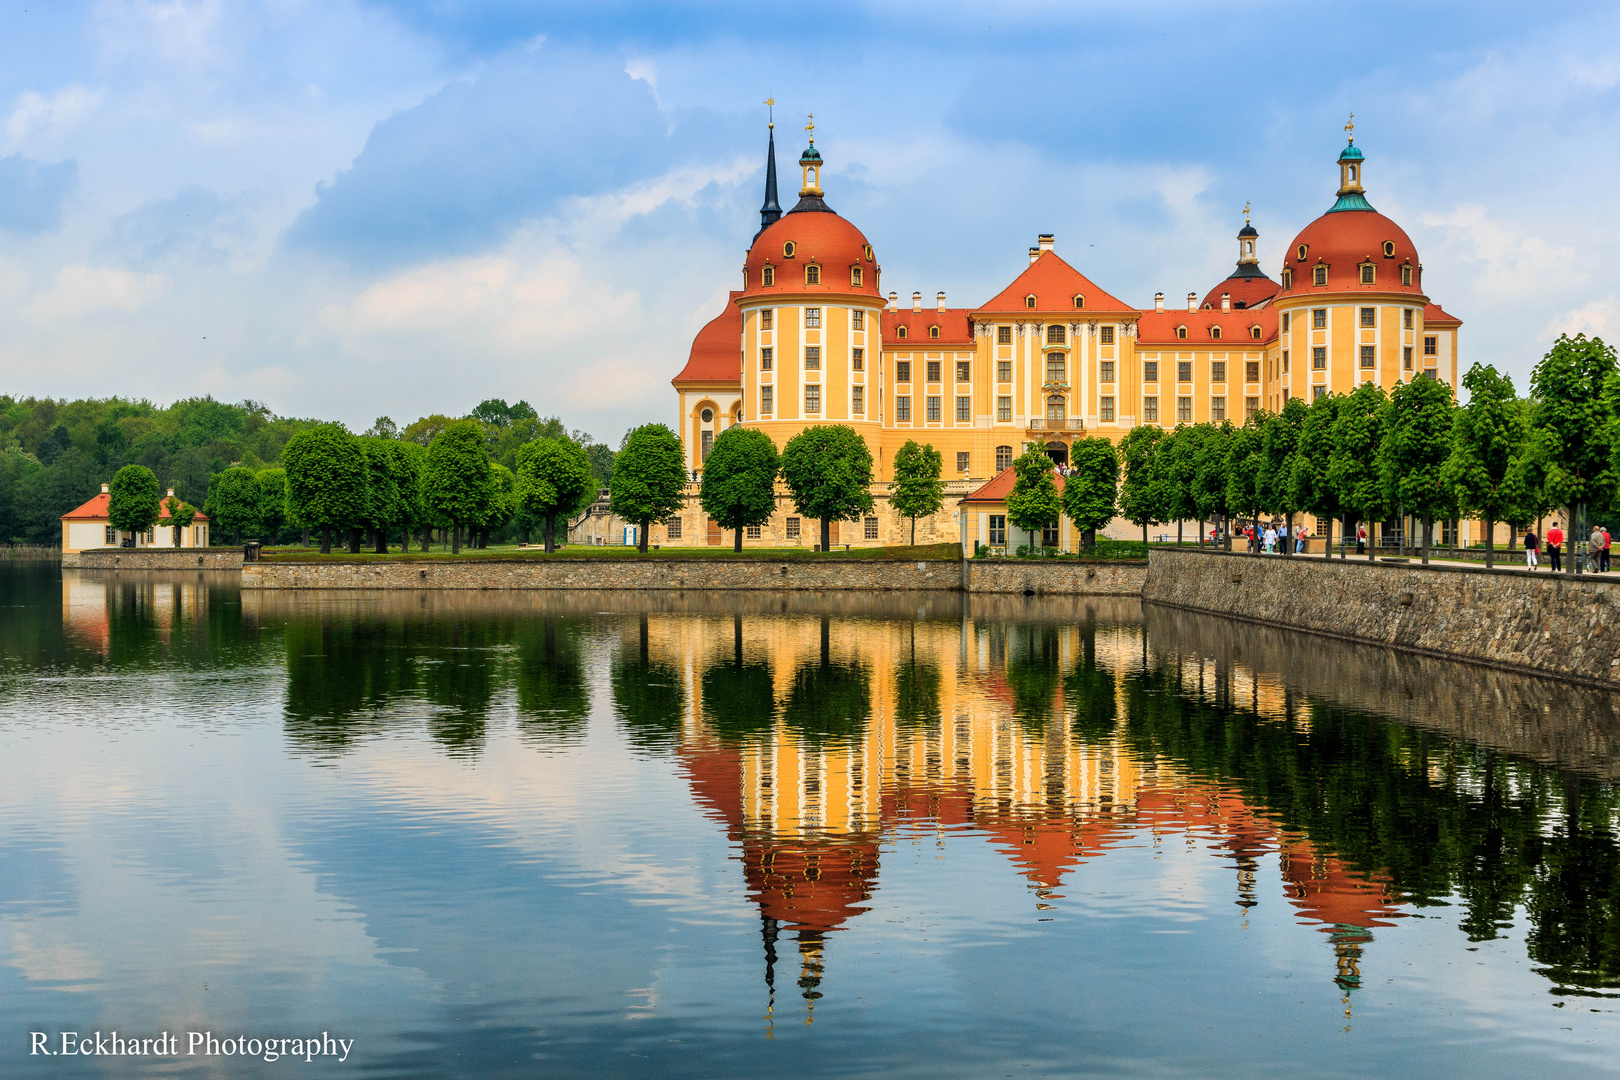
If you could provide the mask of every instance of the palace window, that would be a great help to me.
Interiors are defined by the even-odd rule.
[[[1012,362],[1009,360],[1001,360],[997,362],[997,381],[1003,383],[1009,383],[1012,379]]]
[[[1187,329],[1184,325],[1176,327],[1176,338],[1184,340],[1187,338]]]
[[[757,525],[746,526],[746,539],[753,540],[760,540],[762,535],[761,526]]]
[[[1360,310],[1360,327],[1369,328],[1376,326],[1376,309],[1372,307],[1362,307]]]
[[[1290,354],[1289,350],[1283,350],[1281,356],[1281,369],[1284,374],[1288,373],[1290,369]]]
[[[1100,328],[1100,336],[1099,340],[1101,345],[1111,345],[1115,344],[1115,327],[1111,326],[1104,326]]]
[[[821,350],[820,346],[805,346],[805,361],[804,365],[806,370],[820,370]]]
[[[1012,400],[1010,396],[999,396],[997,399],[997,422],[1010,422],[1012,419]]]
[[[931,395],[926,397],[926,422],[935,423],[940,422],[942,413],[941,406],[941,397]]]
[[[1307,258],[1308,250],[1308,245],[1302,244],[1298,246],[1296,254],[1298,261],[1303,261]]]
[[[1005,546],[1007,542],[1007,519],[1005,515],[988,515],[988,544],[992,546]]]
[[[701,445],[701,457],[704,462],[709,455],[712,448],[714,437],[713,431],[706,430],[701,433],[700,447]]]
[[[714,418],[714,413],[712,409],[706,408],[701,411],[700,416],[701,421],[706,424],[712,423]]]
[[[931,325],[929,329],[929,337],[932,339],[938,339],[940,336],[940,328],[936,325]]]
[[[773,367],[773,348],[769,347],[763,347],[760,352],[760,367],[762,371],[770,371]]]
[[[1312,387],[1312,399],[1313,401],[1324,396],[1328,388],[1324,385],[1316,385]]]
[[[1177,361],[1177,374],[1178,382],[1185,383],[1190,383],[1193,377],[1192,372],[1193,368],[1193,364],[1191,360]]]
[[[1177,423],[1192,423],[1192,397],[1177,397],[1177,413],[1176,415]]]
[[[118,546],[119,541],[117,529],[107,525],[104,529],[104,542],[105,546],[113,547]]]
[[[1085,299],[1083,295],[1078,294],[1073,297],[1074,309],[1084,309],[1085,305]]]
[[[796,246],[794,242],[789,241],[784,244],[783,251],[784,257],[789,258],[794,258],[796,251]]]
[[[1326,329],[1327,325],[1327,309],[1312,309],[1312,329]]]
[[[1051,383],[1065,381],[1066,371],[1066,359],[1063,353],[1048,353],[1046,359],[1046,382]]]
[[[1115,418],[1115,398],[1112,396],[1100,396],[1099,401],[1099,417],[1101,422],[1113,422]]]
[[[852,349],[852,371],[864,371],[864,348],[860,347],[856,347]]]
[[[970,396],[956,396],[956,410],[955,415],[957,423],[967,423],[971,421],[971,400]]]
[[[957,452],[956,457],[957,467],[957,471],[965,473],[969,471],[970,456],[969,452]]]
[[[812,264],[806,267],[805,274],[805,281],[807,285],[820,285],[820,267]]]
[[[1389,258],[1393,258],[1395,254],[1395,242],[1387,240],[1382,245],[1384,257]]]
[[[1057,547],[1060,541],[1058,524],[1054,522],[1042,527],[1042,546],[1049,548]]]
[[[1245,402],[1245,421],[1254,419],[1260,408],[1260,399],[1257,397],[1246,397]]]
[[[774,309],[765,308],[760,311],[760,330],[773,330],[774,317]]]
[[[970,378],[970,361],[956,361],[956,378],[958,382],[967,382]]]
[[[1210,335],[1213,340],[1221,340],[1221,326],[1212,326],[1210,329]]]
[[[1324,265],[1317,265],[1313,270],[1313,284],[1317,286],[1326,286],[1328,282],[1328,268]]]
[[[1026,308],[1033,309],[1036,307],[1036,297],[1032,294],[1026,296],[1025,301]]]
[[[1425,356],[1437,356],[1437,336],[1424,336],[1424,343],[1423,352]]]
[[[864,323],[865,310],[857,308],[852,311],[852,330],[861,331],[865,330]]]
[[[1413,362],[1413,346],[1403,346],[1403,368],[1406,370],[1412,370],[1414,365]]]
[[[1113,383],[1115,380],[1115,361],[1102,361],[1099,363],[1100,381],[1103,383]]]
[[[1403,329],[1410,330],[1414,328],[1414,312],[1412,308],[1403,309]]]
[[[932,383],[937,383],[941,381],[941,361],[935,360],[926,361],[927,382]]]
[[[1226,361],[1211,361],[1211,382],[1219,384],[1226,381]]]
[[[1283,313],[1281,317],[1281,329],[1283,333],[1288,333],[1290,329],[1291,317],[1291,313]]]
[[[1211,421],[1215,423],[1221,423],[1225,421],[1226,417],[1226,400],[1225,396],[1215,396],[1211,398]]]
[[[1257,383],[1260,379],[1260,361],[1246,361],[1246,381],[1250,383]]]
[[[767,265],[762,269],[762,286],[774,286],[774,267]],[[768,323],[764,323],[764,327],[768,328]]]
[[[895,397],[896,413],[896,418],[897,422],[902,422],[909,423],[911,419],[911,399],[909,395],[900,395]]]
[[[1371,263],[1365,263],[1360,265],[1360,283],[1366,285],[1370,285],[1375,283],[1375,266]]]
[[[1046,418],[1049,426],[1061,428],[1066,422],[1066,398],[1055,396],[1048,399]]]
[[[1375,347],[1370,345],[1364,345],[1360,347],[1360,366],[1364,369],[1372,369],[1375,365]]]
[[[863,519],[863,538],[866,540],[877,540],[879,537],[879,525],[878,518],[874,516],[868,516]]]
[[[1144,422],[1153,423],[1158,423],[1158,400],[1157,396],[1148,396],[1143,398],[1143,416]]]
[[[863,258],[868,261],[872,261],[874,257],[873,250],[869,244],[863,246]]]
[[[998,473],[1010,467],[1013,459],[1012,447],[1008,445],[1000,445],[995,448],[995,466]]]
[[[855,287],[859,287],[863,285],[863,269],[858,266],[851,267],[851,285]]]
[[[672,518],[666,524],[666,538],[673,540],[682,538],[682,521],[678,518]]]
[[[896,336],[901,339],[907,338],[907,326],[901,325],[896,328]]]
[[[1158,362],[1156,361],[1145,361],[1143,366],[1144,370],[1144,382],[1151,383],[1156,383],[1158,380]]]
[[[800,538],[801,532],[801,518],[794,516],[789,516],[785,518],[785,535],[787,539],[796,539]]]
[[[1409,265],[1403,265],[1401,268],[1401,285],[1410,287],[1413,283],[1413,268]]]
[[[805,329],[819,329],[821,326],[821,309],[818,307],[808,307],[804,309],[805,315]]]
[[[1049,345],[1056,344],[1064,344],[1066,341],[1066,328],[1061,324],[1054,323],[1047,326],[1046,333],[1046,340]]]
[[[896,381],[899,383],[909,383],[911,380],[911,361],[896,361]]]
[[[1251,326],[1251,338],[1258,341],[1261,337],[1261,328],[1258,326]]]
[[[804,392],[805,410],[808,413],[819,413],[821,409],[821,387],[817,384],[806,385]]]
[[[774,395],[773,387],[768,385],[761,387],[761,396],[760,400],[762,413],[768,414],[773,413]]]
[[[1327,364],[1327,350],[1325,346],[1317,346],[1312,348],[1312,367],[1316,370],[1322,370],[1326,368]]]
[[[1292,268],[1285,268],[1282,272],[1282,288],[1285,290],[1291,289],[1293,284],[1293,272]]]
[[[852,397],[851,401],[853,414],[864,414],[864,386],[857,385],[852,388]]]
[[[1005,345],[1010,345],[1012,342],[1012,326],[1003,325],[997,328],[998,336],[998,344]]]

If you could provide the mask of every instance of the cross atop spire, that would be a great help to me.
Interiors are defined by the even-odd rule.
[[[767,164],[764,202],[761,208],[761,232],[779,219],[783,212],[778,202],[776,163],[774,145],[774,121],[772,117],[769,128]],[[764,102],[769,107],[774,106],[774,99],[768,99]]]
[[[1348,133],[1349,137],[1348,141],[1350,145],[1353,145],[1354,133],[1354,115],[1353,112],[1349,114],[1349,120],[1343,129]]]
[[[768,127],[774,131],[774,97],[764,100],[768,108],[768,118],[769,122]]]
[[[815,127],[812,113],[807,114],[808,121],[804,129],[808,133],[809,143],[812,147],[814,144],[814,131]]]
[[[1245,224],[1247,225],[1251,224],[1250,218],[1251,214],[1250,203],[1247,199],[1244,208]]]

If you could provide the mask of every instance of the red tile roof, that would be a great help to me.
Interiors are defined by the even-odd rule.
[[[1199,304],[1219,311],[1222,293],[1227,293],[1234,308],[1253,308],[1275,295],[1280,289],[1279,283],[1265,276],[1244,277],[1234,276],[1223,280],[1211,289]]]
[[[751,247],[746,260],[746,294],[751,297],[784,294],[827,293],[879,298],[877,264],[864,235],[852,224],[833,212],[791,211],[763,231]],[[819,284],[806,284],[805,268],[813,263],[820,268]],[[768,265],[773,268],[774,285],[763,285],[763,269]],[[862,268],[862,283],[858,286],[852,285],[852,268]],[[790,258],[785,251],[787,243],[794,244],[794,253]]]
[[[102,492],[74,510],[61,516],[60,520],[70,521],[85,520],[107,520],[110,501],[110,493]],[[167,519],[169,515],[166,504],[168,496],[164,496],[160,504],[160,522]],[[205,522],[210,519],[198,509],[194,518],[194,522]]]
[[[1128,305],[1107,293],[1050,250],[1046,250],[1005,289],[979,308],[975,312],[1036,313],[1074,312],[1074,297],[1083,295],[1085,312],[1134,313]],[[1026,307],[1026,297],[1032,294],[1037,298],[1034,309]]]
[[[965,308],[949,308],[942,312],[935,308],[925,308],[920,312],[913,312],[909,306],[895,311],[885,310],[882,314],[882,338],[885,346],[914,345],[925,347],[936,345],[972,345],[974,341],[973,328],[969,318],[970,310]],[[937,339],[931,338],[929,332],[932,326],[939,326],[940,334]],[[903,339],[898,336],[899,327],[905,327],[906,335]]]
[[[1016,469],[1010,466],[959,501],[964,504],[1003,504],[1011,492],[1016,481]],[[1064,476],[1054,468],[1054,480],[1057,490],[1061,495],[1065,480]]]
[[[1143,311],[1137,325],[1137,347],[1147,345],[1169,345],[1185,350],[1227,349],[1232,350],[1254,349],[1276,339],[1278,327],[1278,314],[1268,307],[1256,310],[1235,310],[1231,312],[1204,310],[1189,312],[1183,310]],[[1176,336],[1176,328],[1186,326],[1189,333],[1184,341]],[[1218,341],[1210,336],[1211,327],[1221,327],[1221,337]],[[1261,338],[1253,339],[1250,329],[1255,326],[1261,327]]]
[[[702,328],[694,339],[686,366],[672,380],[673,385],[720,382],[740,384],[741,376],[743,325],[741,311],[735,302],[742,292],[732,290],[724,311]]]
[[[1461,320],[1443,311],[1438,304],[1429,303],[1425,305],[1423,318],[1425,325],[1449,327],[1458,327],[1462,325]]]
[[[1306,226],[1296,237],[1285,253],[1284,268],[1294,268],[1292,287],[1279,292],[1295,295],[1328,292],[1422,293],[1421,264],[1413,242],[1397,223],[1370,209],[1327,212]],[[1376,284],[1361,285],[1359,266],[1364,261],[1373,263],[1376,268]],[[1327,286],[1313,285],[1313,268],[1320,262],[1329,266]],[[1413,285],[1400,285],[1399,266],[1410,264],[1414,268]],[[1393,255],[1384,256],[1384,243],[1391,243]],[[1298,254],[1301,245],[1306,249],[1304,259]]]

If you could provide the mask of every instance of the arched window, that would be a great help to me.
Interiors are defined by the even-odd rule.
[[[1077,309],[1083,309],[1085,306],[1085,299],[1083,295],[1078,294],[1073,298],[1074,308]]]
[[[1313,268],[1313,284],[1317,286],[1326,286],[1328,282],[1328,269],[1326,265],[1319,265]]]
[[[1176,328],[1176,338],[1184,340],[1187,338],[1187,327],[1183,325]]]
[[[1257,325],[1251,327],[1251,338],[1257,340],[1261,338],[1262,334],[1261,327]]]
[[[1250,256],[1254,255],[1253,240],[1246,240],[1244,244],[1244,251],[1246,256]]]
[[[1287,268],[1282,271],[1282,289],[1292,289],[1292,276],[1293,272],[1291,268]]]
[[[907,327],[903,325],[896,327],[896,334],[897,338],[903,339],[907,337]]]
[[[807,285],[820,285],[820,267],[813,264],[806,267],[805,276],[805,281]]]
[[[1348,170],[1349,180],[1352,183],[1356,183],[1358,168],[1354,165],[1350,165]]]
[[[1210,329],[1210,335],[1213,340],[1221,340],[1221,326],[1212,326]]]
[[[762,269],[762,286],[774,286],[774,267],[767,265]]]
[[[1025,300],[1026,308],[1033,309],[1036,307],[1036,297],[1032,294],[1026,296]]]
[[[863,268],[854,265],[851,269],[851,285],[855,287],[859,287],[863,285]]]
[[[1054,323],[1047,326],[1047,343],[1051,345],[1060,345],[1065,343],[1066,339],[1066,327],[1061,324]]]

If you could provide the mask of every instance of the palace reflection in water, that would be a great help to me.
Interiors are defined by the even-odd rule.
[[[1394,973],[1410,917],[1441,918],[1471,944],[1516,937],[1546,989],[1562,1000],[1611,998],[1620,987],[1619,710],[1606,693],[1111,600],[967,600],[947,595],[877,597],[239,593],[226,578],[68,573],[46,586],[60,596],[60,626],[38,626],[12,610],[0,615],[0,663],[77,674],[178,665],[217,670],[275,659],[283,666],[282,731],[288,750],[314,770],[342,762],[377,740],[420,736],[471,768],[492,753],[567,756],[604,731],[629,755],[675,769],[693,804],[725,834],[758,922],[756,986],[768,1026],[815,1021],[843,955],[840,934],[870,919],[899,846],[936,836],[989,846],[1003,882],[1021,883],[1033,923],[1061,914],[1100,863],[1134,850],[1196,850],[1219,862],[1233,925],[1243,926],[1255,907],[1286,904],[1296,924],[1321,935],[1305,974],[1328,984],[1348,1017],[1367,978]],[[952,880],[968,896],[1000,886],[963,866]],[[1196,933],[1224,933],[1213,919]]]

